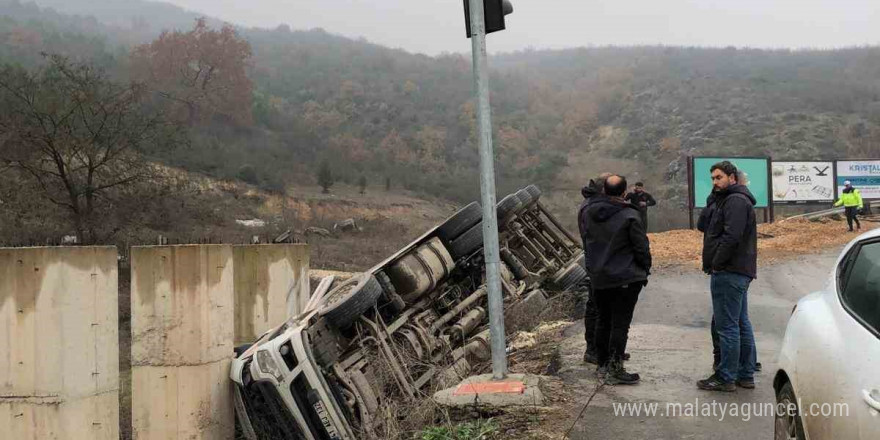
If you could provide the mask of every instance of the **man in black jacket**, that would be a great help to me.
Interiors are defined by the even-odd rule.
[[[604,187],[606,197],[595,199],[587,208],[585,251],[587,268],[590,275],[599,313],[596,337],[598,360],[598,373],[610,384],[634,384],[639,382],[639,375],[629,373],[624,369],[623,361],[629,330],[639,293],[647,283],[652,263],[649,242],[637,209],[623,199],[627,186],[625,178],[613,175],[606,179]]]
[[[634,186],[634,191],[626,195],[626,200],[638,208],[644,226],[646,231],[648,230],[648,215],[647,217],[648,208],[656,205],[657,203],[653,196],[644,190],[644,184],[641,182],[637,182]]]
[[[704,234],[702,260],[704,272],[711,275],[711,288],[714,318],[714,329],[717,333],[720,358],[716,372],[707,379],[698,381],[697,386],[701,389],[713,391],[735,391],[737,385],[746,388],[754,388],[754,376],[756,357],[754,336],[748,312],[748,287],[757,274],[757,232],[754,208],[756,201],[746,186],[737,183],[738,170],[732,163],[725,161],[712,166],[713,192],[707,200],[707,206],[701,214],[698,227]]]
[[[604,187],[605,181],[612,173],[602,173],[596,178],[589,181],[588,185],[582,188],[581,192],[584,200],[580,206],[578,213],[578,224],[580,235],[582,239],[583,249],[586,249],[586,238],[588,223],[587,209],[593,201],[604,197]],[[594,294],[591,287],[587,296],[584,316],[586,348],[583,359],[585,363],[598,364],[598,356],[595,341],[595,336],[598,319],[598,311]]]

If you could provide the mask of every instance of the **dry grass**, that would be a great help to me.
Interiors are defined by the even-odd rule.
[[[758,242],[759,256],[759,264],[772,264],[781,260],[795,256],[823,252],[843,245],[855,238],[854,234],[846,232],[847,227],[845,222],[828,219],[813,221],[798,219],[770,224],[762,224],[758,226],[759,238]],[[677,230],[660,233],[649,234],[655,267],[683,266],[697,268],[701,268],[702,232],[687,230]],[[876,227],[875,223],[862,221],[865,230]]]

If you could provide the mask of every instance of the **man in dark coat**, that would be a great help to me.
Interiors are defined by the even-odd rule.
[[[599,198],[604,198],[604,187],[605,181],[612,173],[602,173],[596,178],[589,181],[588,185],[582,188],[581,192],[584,199],[579,208],[578,215],[578,224],[580,235],[582,239],[583,249],[586,249],[586,239],[588,219],[587,216],[587,209],[591,203]],[[596,325],[598,321],[598,310],[596,306],[595,296],[592,291],[591,284],[588,293],[584,316],[586,349],[583,358],[584,362],[595,364],[598,362],[598,358],[595,341]]]
[[[737,183],[738,170],[732,163],[725,161],[714,165],[711,169],[713,184],[713,192],[707,200],[707,206],[701,214],[698,227],[704,234],[702,260],[704,272],[710,274],[714,321],[713,330],[717,333],[720,358],[715,373],[707,379],[698,381],[697,386],[701,389],[713,391],[735,391],[737,386],[754,389],[754,376],[756,357],[754,336],[748,312],[748,287],[757,274],[757,229],[754,208],[756,200],[746,186]]]
[[[623,199],[628,185],[624,177],[613,175],[605,180],[605,197],[592,201],[586,209],[587,218],[585,248],[586,262],[597,304],[599,316],[596,332],[596,341],[598,360],[598,373],[608,384],[637,384],[640,375],[627,372],[623,364],[629,329],[640,291],[647,283],[652,263],[649,242],[637,209]]]
[[[656,205],[657,203],[653,196],[644,190],[644,184],[641,182],[637,182],[634,186],[634,191],[626,195],[626,200],[638,208],[646,231],[648,230],[648,208]]]

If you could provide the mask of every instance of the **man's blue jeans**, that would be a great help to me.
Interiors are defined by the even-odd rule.
[[[756,359],[756,349],[753,331],[748,312],[748,289],[752,278],[743,275],[727,272],[720,272],[711,274],[711,290],[716,329],[719,337],[719,343],[721,351],[720,363],[716,373],[725,383],[732,383],[739,379],[744,380],[753,379]]]

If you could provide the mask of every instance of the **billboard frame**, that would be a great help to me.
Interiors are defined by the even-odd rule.
[[[687,155],[688,193],[688,213],[690,229],[695,229],[694,214],[696,209],[695,191],[696,193],[694,161],[697,159],[708,159],[717,158],[726,160],[729,159],[752,159],[765,160],[767,163],[767,207],[754,209],[762,209],[765,223],[773,223],[775,219],[774,204],[772,198],[772,167],[773,159],[769,156],[734,156],[724,157],[724,155],[705,155],[695,156]],[[834,167],[836,171],[836,162]]]
[[[833,204],[838,199],[839,195],[837,181],[838,174],[837,171],[837,160],[780,160],[779,162],[771,161],[771,179],[772,177],[772,167],[774,163],[794,162],[803,163],[832,163],[833,183],[833,200],[829,202],[825,201],[774,201],[772,192],[770,193],[771,199],[771,204],[783,206],[811,206]],[[773,189],[771,180],[770,184],[771,190]]]
[[[857,159],[843,158],[845,159],[838,159],[834,160],[834,169],[835,173],[834,177],[835,181],[835,203],[839,198],[840,194],[838,190],[839,188],[837,181],[839,175],[838,166],[840,162],[880,162],[880,159],[855,158]],[[880,201],[880,198],[867,198],[863,197],[863,201],[873,202]]]

